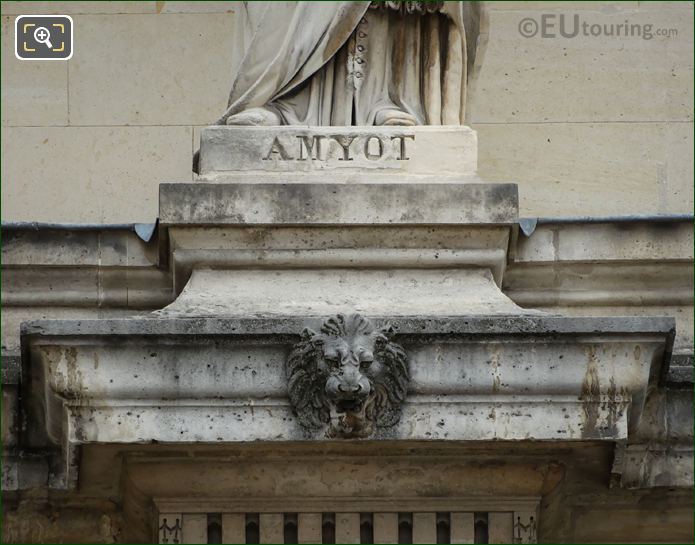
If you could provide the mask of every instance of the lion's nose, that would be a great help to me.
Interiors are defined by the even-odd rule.
[[[358,384],[354,386],[348,388],[344,388],[342,384],[338,384],[338,390],[343,393],[350,393],[355,394],[359,393],[362,389],[362,385]]]

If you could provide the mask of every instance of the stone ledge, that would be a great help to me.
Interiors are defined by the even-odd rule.
[[[450,334],[470,335],[491,334],[541,334],[551,336],[570,334],[589,334],[599,333],[622,334],[651,334],[666,335],[672,332],[675,326],[674,318],[659,316],[647,317],[637,316],[615,317],[572,317],[543,315],[477,316],[447,316],[435,317],[405,316],[396,318],[371,314],[370,319],[387,319],[399,334],[445,335]],[[118,319],[64,320],[35,320],[23,323],[21,328],[22,336],[50,337],[55,336],[68,336],[75,337],[111,335],[117,336],[130,335],[140,336],[177,335],[187,336],[194,335],[297,335],[306,327],[318,327],[323,318],[291,317],[235,317],[227,318],[205,317],[177,318],[173,320],[150,315],[145,317]]]
[[[46,433],[44,448],[50,442],[60,445],[64,451],[63,473],[55,478],[56,487],[71,487],[77,484],[78,445],[93,443],[227,443],[257,441],[322,441],[326,438],[301,427],[289,403],[284,368],[288,352],[304,327],[318,327],[323,317],[232,318],[161,318],[151,317],[116,320],[40,321],[22,325],[22,342],[29,412]],[[521,441],[593,440],[624,441],[638,427],[647,392],[667,365],[663,357],[670,352],[674,323],[670,318],[581,318],[518,316],[390,317],[398,342],[405,347],[411,373],[410,384],[400,423],[375,433],[376,440]]]
[[[619,462],[618,466],[614,466],[613,471],[620,475],[620,484],[622,488],[632,489],[661,487],[686,487],[692,489],[694,481],[694,474],[693,469],[694,455],[692,443],[688,444],[668,443],[648,443],[646,444],[637,444],[617,447],[622,451],[617,458]]]
[[[160,221],[162,225],[306,225],[425,225],[475,224],[515,225],[518,218],[518,195],[516,184],[456,183],[427,184],[417,183],[232,183],[226,184],[197,182],[193,183],[160,184]]]
[[[695,368],[695,360],[692,352],[681,352],[679,353],[674,353],[671,358],[671,363],[666,379],[668,387],[675,388],[680,388],[692,390],[694,380]]]
[[[433,268],[351,268],[292,269],[270,268],[257,265],[248,269],[222,270],[201,268],[193,271],[186,286],[174,302],[153,314],[167,318],[206,316],[324,316],[349,311],[372,316],[445,316],[539,314],[539,311],[521,309],[500,291],[491,272],[481,267]]]

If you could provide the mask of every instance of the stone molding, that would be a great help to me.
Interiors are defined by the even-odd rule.
[[[74,486],[77,466],[76,446],[89,443],[207,442],[268,441],[315,441],[323,435],[309,432],[299,424],[287,397],[287,379],[283,372],[286,357],[305,327],[318,327],[322,319],[219,319],[191,318],[35,322],[24,326],[25,376],[33,377],[24,394],[36,403],[32,413],[48,432],[49,438],[66,452],[63,486]],[[666,318],[576,318],[541,316],[501,317],[391,318],[397,341],[409,352],[410,386],[399,423],[391,428],[374,430],[373,439],[444,440],[625,440],[638,425],[647,390],[656,384],[672,336],[673,320]]]

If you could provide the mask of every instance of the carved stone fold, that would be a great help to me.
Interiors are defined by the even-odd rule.
[[[358,314],[348,315],[339,314],[326,320],[318,333],[307,328],[303,331],[301,341],[294,346],[286,364],[289,396],[301,426],[312,433],[324,430],[326,437],[363,438],[373,435],[377,429],[391,427],[399,421],[401,405],[406,395],[409,379],[409,374],[406,353],[401,346],[391,341],[393,330],[389,324],[377,328],[366,318]]]

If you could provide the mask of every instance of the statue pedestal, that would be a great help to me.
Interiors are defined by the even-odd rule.
[[[340,441],[346,438],[324,429],[306,429],[288,395],[287,357],[304,338],[303,328],[319,329],[328,317],[360,313],[378,328],[390,322],[393,340],[406,354],[408,377],[399,421],[388,426],[377,425],[360,439],[403,441],[540,441],[547,445],[546,464],[557,441],[625,441],[639,421],[648,388],[658,382],[674,322],[666,318],[580,318],[556,316],[518,307],[500,288],[517,228],[518,205],[516,184],[483,183],[475,177],[475,133],[468,128],[250,128],[216,127],[202,130],[199,182],[160,185],[160,254],[171,272],[176,301],[151,315],[120,320],[34,322],[25,326],[23,338],[31,378],[26,395],[34,401],[36,418],[44,418],[48,439],[65,450],[65,473],[57,484],[70,487],[77,482],[77,446],[94,443],[116,443],[125,449],[146,443],[208,444]],[[352,138],[353,147],[345,151],[339,138]],[[310,160],[306,140],[318,155]],[[399,158],[403,141],[407,157]],[[345,344],[356,351],[353,339]]]
[[[333,182],[365,179],[394,178],[405,182],[474,177],[477,169],[477,139],[475,131],[461,126],[373,127],[304,127],[300,126],[250,127],[217,126],[205,128],[201,131],[199,169],[200,179],[212,181],[253,180],[316,181],[324,184]]]

